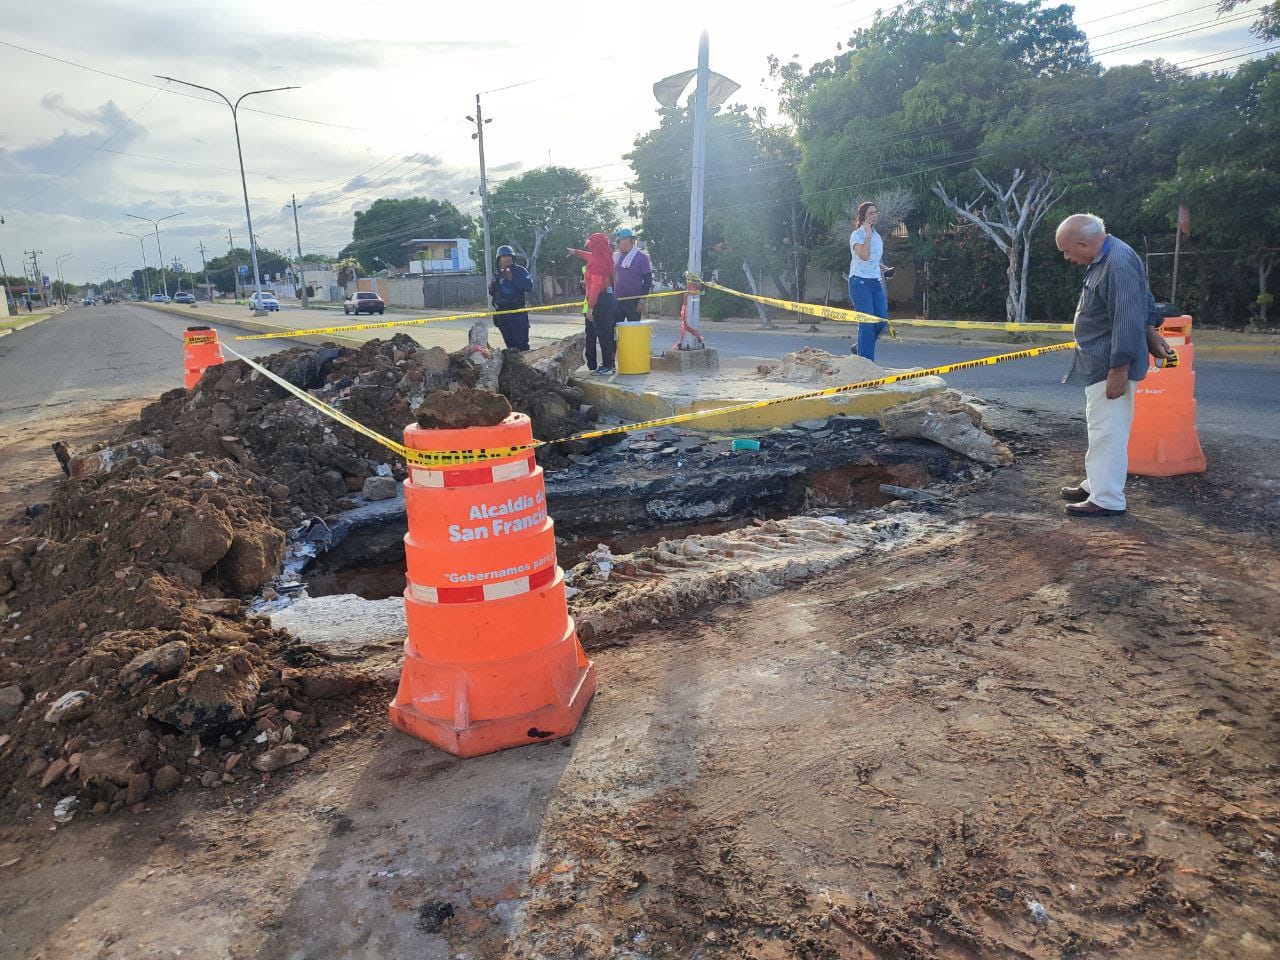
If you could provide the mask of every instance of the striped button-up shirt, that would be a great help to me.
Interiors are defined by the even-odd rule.
[[[1085,386],[1106,380],[1110,368],[1128,365],[1128,380],[1141,381],[1146,375],[1149,363],[1145,328],[1148,320],[1151,298],[1142,261],[1133,249],[1116,237],[1107,235],[1098,258],[1087,267],[1074,321],[1074,335],[1077,345],[1065,382]]]

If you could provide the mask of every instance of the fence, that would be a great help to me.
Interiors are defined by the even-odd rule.
[[[483,274],[454,274],[402,277],[360,278],[350,292],[356,289],[366,291],[375,290],[389,306],[416,309],[453,309],[485,306],[488,301]]]

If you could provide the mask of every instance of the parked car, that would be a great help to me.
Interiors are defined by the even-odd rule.
[[[344,302],[344,314],[375,313],[381,315],[385,313],[385,303],[376,292],[356,292]]]
[[[156,293],[152,295],[151,300],[158,303],[172,303],[171,298],[162,293]]]
[[[176,292],[173,298],[174,302],[186,304],[193,304],[197,301],[192,293],[185,291]]]
[[[255,291],[249,298],[249,307],[254,310],[261,309],[267,311],[279,311],[280,307],[279,302],[274,294],[267,292],[259,293]]]

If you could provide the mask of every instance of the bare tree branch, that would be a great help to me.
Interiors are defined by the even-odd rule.
[[[1055,193],[1052,187],[1053,175],[1051,171],[1033,177],[1023,185],[1027,173],[1015,168],[1007,186],[1000,186],[980,171],[973,171],[983,189],[973,199],[962,205],[958,199],[950,197],[938,181],[931,190],[958,219],[973,224],[1007,257],[1008,290],[1006,297],[1006,320],[1012,323],[1025,322],[1031,237],[1050,208],[1064,196],[1065,189]]]

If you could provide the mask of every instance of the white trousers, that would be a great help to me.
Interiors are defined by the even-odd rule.
[[[1114,510],[1126,510],[1124,490],[1127,474],[1128,455],[1127,450],[1134,413],[1135,381],[1127,381],[1126,393],[1118,399],[1106,399],[1106,381],[1085,387],[1088,446],[1085,458],[1086,479],[1079,486],[1089,494],[1089,500],[1097,506]]]

